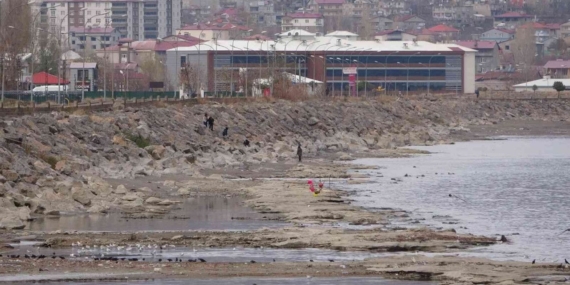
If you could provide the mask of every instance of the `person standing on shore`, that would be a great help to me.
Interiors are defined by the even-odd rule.
[[[303,153],[301,146],[301,145],[299,142],[297,150],[297,154],[299,162],[302,162],[302,151]]]
[[[227,126],[226,126],[223,131],[222,134],[222,135],[225,139],[228,135],[228,130],[229,130]]]
[[[207,113],[205,113],[204,117],[204,121],[203,123],[206,128],[208,128],[208,126],[209,118]]]
[[[210,130],[213,131],[214,123],[214,119],[211,115],[207,120]]]

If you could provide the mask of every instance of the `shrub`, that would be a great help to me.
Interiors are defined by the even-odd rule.
[[[59,160],[57,157],[48,155],[48,154],[43,153],[39,155],[39,158],[50,165],[52,169],[55,169],[56,165],[57,164]]]
[[[130,140],[135,143],[138,147],[143,148],[144,148],[150,145],[150,138],[145,138],[139,134],[134,135],[134,134],[129,133],[125,133],[126,138],[129,140]]]

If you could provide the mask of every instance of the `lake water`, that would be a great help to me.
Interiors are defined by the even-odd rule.
[[[499,237],[502,233],[513,242],[475,249],[467,254],[502,260],[553,262],[559,263],[570,257],[570,232],[560,234],[570,226],[570,138],[552,137],[535,138],[509,138],[505,140],[480,141],[416,148],[432,152],[432,154],[402,159],[360,159],[354,163],[380,166],[381,169],[365,171],[373,176],[372,183],[356,185],[342,185],[343,188],[356,191],[353,197],[357,204],[372,208],[391,207],[412,211],[414,218],[426,218],[422,223],[437,227],[454,228],[459,232]]]

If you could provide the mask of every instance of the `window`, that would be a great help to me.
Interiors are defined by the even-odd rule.
[[[97,49],[97,46],[96,45],[92,45],[92,49],[95,50]]]
[[[506,45],[505,48],[505,50],[510,50],[510,46],[508,45]]]
[[[101,23],[101,19],[96,19],[96,23],[99,24]]]
[[[101,11],[96,11],[96,15],[101,15]]]
[[[294,20],[295,23],[298,23],[298,20]]]
[[[95,37],[91,37],[91,41],[96,41],[96,38]]]
[[[55,17],[55,12],[57,11],[53,10],[51,12],[51,16],[54,17]]]
[[[74,18],[70,18],[69,20],[71,24],[74,24]]]
[[[309,23],[309,22],[308,18],[306,21],[305,19],[305,23]]]

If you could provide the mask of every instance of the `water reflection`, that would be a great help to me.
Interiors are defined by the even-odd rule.
[[[570,138],[510,138],[509,140],[491,141],[481,141],[417,148],[430,151],[435,154],[405,159],[361,159],[355,163],[386,167],[381,170],[368,170],[374,183],[341,186],[356,191],[355,198],[358,204],[370,207],[393,207],[413,211],[417,217],[425,218],[428,223],[438,227],[453,228],[459,231],[494,236],[504,233],[513,243],[475,250],[475,255],[500,259],[532,260],[554,262],[560,262],[570,256],[570,234],[558,235],[565,229],[570,228],[570,213],[567,206],[570,202],[570,177],[567,172],[570,167]]]
[[[71,230],[86,231],[163,231],[186,230],[249,230],[264,227],[275,227],[283,224],[272,221],[263,220],[263,215],[258,214],[243,206],[240,199],[216,196],[191,198],[177,210],[163,217],[148,219],[132,219],[116,213],[96,215],[65,216],[52,218],[48,217],[33,221],[28,224],[29,229],[35,231]]]

